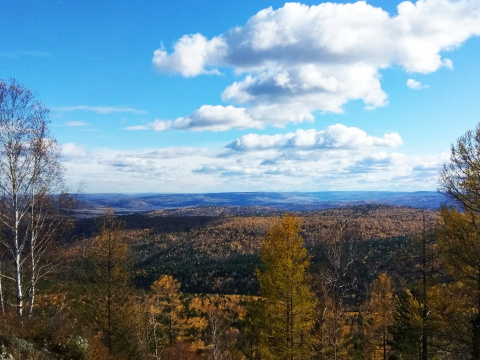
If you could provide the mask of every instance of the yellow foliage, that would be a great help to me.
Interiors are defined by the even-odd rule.
[[[264,359],[308,359],[312,356],[314,340],[312,332],[316,319],[316,310],[317,302],[314,294],[310,289],[310,277],[308,273],[311,258],[303,245],[303,240],[300,234],[300,221],[289,215],[285,215],[282,220],[276,223],[267,233],[262,244],[261,255],[264,271],[257,271],[262,300],[259,304],[261,308],[261,322],[263,330],[260,337],[260,350]]]

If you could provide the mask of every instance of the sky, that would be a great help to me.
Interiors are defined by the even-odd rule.
[[[190,193],[264,191],[341,191],[364,190],[401,191],[437,190],[441,165],[448,161],[451,143],[480,122],[480,0],[360,1],[284,3],[280,1],[198,0],[110,0],[56,1],[19,0],[3,2],[0,29],[0,80],[9,81],[12,77],[36,93],[37,99],[49,108],[50,132],[59,141],[67,186],[87,192],[148,193]]]

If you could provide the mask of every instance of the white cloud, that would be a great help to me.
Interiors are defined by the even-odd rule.
[[[391,16],[385,11],[361,1],[347,4],[325,3],[314,6],[308,6],[297,3],[287,3],[281,8],[274,10],[270,7],[259,12],[250,18],[244,26],[235,28],[209,40],[200,34],[186,35],[177,41],[171,53],[162,48],[155,51],[153,61],[159,71],[176,72],[188,77],[211,73],[218,73],[218,69],[224,67],[233,69],[238,78],[222,93],[223,100],[242,106],[236,109],[244,115],[234,122],[227,114],[221,126],[213,126],[218,131],[231,128],[260,128],[268,125],[281,126],[291,122],[312,121],[314,111],[341,113],[345,104],[354,100],[362,100],[368,110],[387,105],[387,95],[381,87],[381,69],[397,66],[410,73],[432,73],[442,67],[453,68],[452,60],[442,57],[443,52],[454,50],[470,37],[480,35],[480,2],[469,0],[420,0],[414,3],[406,1],[398,5],[397,14]],[[202,123],[198,118],[186,117],[173,122],[159,122],[159,129],[174,128],[197,130],[211,130],[211,126],[194,126],[195,122]],[[299,116],[283,116],[283,109],[293,108]],[[229,113],[236,111],[230,108]]]
[[[339,124],[329,126],[324,130],[318,131],[314,129],[306,130],[299,129],[294,133],[289,133],[282,135],[266,135],[248,134],[227,145],[227,148],[236,151],[249,151],[271,149],[285,149],[287,148],[305,150],[324,149],[355,149],[371,147],[396,147],[402,144],[402,139],[398,133],[392,133],[386,134],[382,137],[376,137],[366,134],[363,130],[353,127],[349,127]]]
[[[140,110],[133,108],[121,106],[121,107],[97,106],[92,106],[80,105],[78,106],[74,106],[62,107],[54,108],[53,110],[61,112],[78,111],[88,111],[103,114],[118,113],[116,112],[125,113],[146,114],[147,112],[143,110]]]
[[[130,156],[147,159],[177,159],[184,158],[192,156],[208,156],[208,152],[203,149],[188,147],[171,147],[167,148],[163,148],[144,153],[138,153]]]
[[[173,120],[162,120],[158,119],[153,122],[143,126],[131,126],[124,128],[127,130],[145,130],[150,129],[156,131],[164,131],[170,129],[200,131],[224,131],[233,128],[237,128],[241,129],[248,128],[259,128],[264,125],[260,122],[255,120],[246,108],[237,108],[233,106],[220,106],[204,105],[188,117],[180,118]]]
[[[427,88],[430,86],[428,85],[424,85],[421,83],[413,79],[408,79],[406,85],[407,83],[407,87],[411,88],[409,89],[417,90]]]
[[[91,192],[203,192],[207,186],[214,184],[212,177],[197,176],[192,182],[192,171],[199,164],[207,164],[215,159],[203,148],[176,147],[172,148],[150,149],[139,150],[134,152],[128,152],[109,149],[97,149],[81,152],[82,148],[72,144],[64,144],[62,160],[66,170],[66,178],[68,185],[74,188],[81,182],[85,184],[85,191]]]
[[[226,106],[216,105],[204,105],[187,117],[181,117],[175,120],[165,120],[157,119],[152,122],[145,125],[132,126],[128,126],[123,129],[132,131],[151,130],[159,132],[171,129],[180,130],[203,131],[214,131],[212,132],[226,131],[232,129],[261,129],[268,125],[279,127],[283,127],[289,123],[300,123],[306,121],[313,121],[313,116],[304,106],[300,105],[295,106],[293,105],[285,104],[285,106],[279,105],[261,105],[254,108],[249,108],[237,107],[230,105]]]
[[[62,160],[67,170],[66,175],[69,184],[74,188],[79,181],[85,182],[86,191],[107,192],[207,192],[232,191],[232,187],[239,191],[302,191],[373,189],[380,190],[434,190],[437,185],[438,176],[442,163],[448,160],[448,154],[425,156],[413,156],[404,154],[399,151],[402,140],[398,133],[389,133],[378,136],[371,135],[360,129],[337,124],[319,131],[314,129],[270,135],[249,134],[227,144],[225,148],[209,149],[194,147],[172,147],[131,151],[123,151],[108,149],[87,149],[71,143],[62,145]]]
[[[153,63],[159,71],[178,72],[186,77],[190,77],[202,74],[214,73],[218,73],[215,69],[207,70],[206,67],[215,66],[226,54],[227,46],[221,37],[215,37],[208,41],[202,34],[195,34],[193,35],[184,35],[174,46],[174,53],[170,55],[162,48],[155,50],[153,59]]]
[[[149,126],[139,125],[137,126],[128,126],[124,128],[125,130],[136,131],[147,130],[151,128]]]
[[[83,146],[77,145],[73,143],[66,143],[61,145],[60,151],[61,155],[64,160],[71,159],[79,158],[83,158],[87,156],[87,152]]]
[[[67,123],[66,126],[71,127],[84,127],[89,125],[85,122],[81,121],[71,121]]]

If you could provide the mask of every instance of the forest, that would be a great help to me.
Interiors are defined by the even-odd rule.
[[[48,128],[47,111],[24,86],[14,81],[0,85],[0,359],[210,359],[214,360],[269,359],[480,359],[480,126],[462,136],[452,145],[450,160],[439,173],[439,191],[453,201],[457,206],[442,206],[438,211],[376,204],[282,214],[263,213],[253,206],[251,213],[215,215],[215,209],[183,214],[156,211],[118,216],[110,209],[96,218],[79,218],[74,215],[79,200],[64,185],[58,147]]]

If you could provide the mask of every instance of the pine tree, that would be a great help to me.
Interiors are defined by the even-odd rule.
[[[268,232],[263,241],[261,249],[261,258],[263,265],[263,271],[256,271],[260,287],[261,305],[261,317],[260,350],[263,359],[296,360],[311,358],[313,354],[314,340],[312,332],[316,319],[317,302],[314,294],[310,288],[310,277],[308,273],[310,262],[310,257],[303,244],[303,240],[300,234],[300,224],[299,220],[289,215],[285,215],[282,220],[276,223]]]

